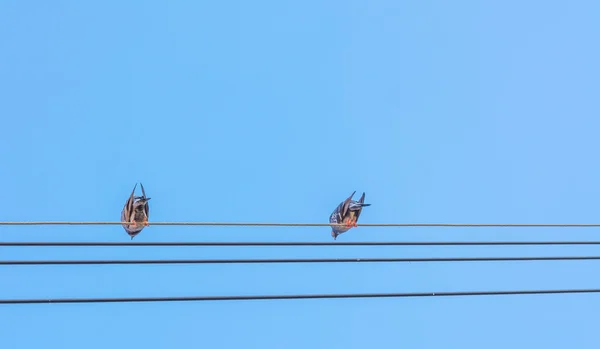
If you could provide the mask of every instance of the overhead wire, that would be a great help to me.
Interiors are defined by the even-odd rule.
[[[340,241],[328,242],[203,242],[139,242],[132,241],[128,242],[0,242],[0,247],[118,247],[123,247],[136,246],[149,247],[170,246],[174,247],[181,246],[220,246],[224,247],[247,246],[469,246],[522,245],[600,245],[600,241],[395,241],[373,242],[344,242]]]
[[[494,261],[498,262],[503,261],[554,261],[577,260],[600,260],[600,256],[549,256],[547,257],[447,257],[425,258],[320,258],[290,259],[154,259],[140,260],[142,259],[130,260],[0,260],[0,265],[96,265],[119,264],[253,264],[288,263],[377,263],[410,262],[418,263],[425,262],[490,262]]]
[[[194,301],[221,301],[266,300],[290,300],[315,299],[381,298],[435,297],[485,296],[516,295],[582,294],[589,293],[600,293],[600,289],[561,289],[559,290],[523,290],[501,291],[471,291],[449,292],[424,292],[402,293],[366,293],[318,294],[260,295],[214,296],[193,296],[171,297],[135,297],[103,298],[59,298],[25,299],[0,299],[0,304],[39,304],[62,303],[114,303],[137,302],[171,302]]]
[[[355,226],[360,227],[360,226],[367,227],[600,227],[600,223],[586,224],[552,223],[547,224],[527,223],[518,223],[514,224],[508,223],[362,223]],[[249,222],[149,222],[149,226],[239,226],[286,227],[317,227],[346,226],[345,224],[315,223],[271,223]],[[105,222],[101,221],[97,222],[55,221],[14,221],[16,222],[3,221],[0,225],[12,226],[17,225],[111,225],[134,224],[131,222]]]
[[[387,293],[272,295],[167,297],[97,298],[20,299],[0,299],[0,304],[70,303],[146,302],[183,301],[269,300],[300,299],[364,298],[451,296],[480,296],[587,293],[599,293],[600,289],[566,289],[564,290],[538,290],[455,292]],[[0,265],[68,265],[117,264],[228,264],[251,263],[341,263],[362,262],[375,263],[398,262],[471,262],[502,261],[547,261],[570,260],[600,260],[600,256],[548,256],[544,257],[459,257],[423,258],[323,258],[301,259],[189,259],[167,260],[163,259],[137,260],[24,260],[0,261]],[[423,241],[408,242],[386,242],[0,242],[0,246],[185,246],[419,246],[532,245],[599,245],[600,241]],[[363,223],[356,226],[375,227],[600,227],[600,224],[518,224],[444,223],[379,223],[375,224]],[[151,222],[150,225],[162,226],[286,226],[307,227],[344,226],[344,224],[314,223],[195,222]],[[120,225],[124,222],[31,221],[29,222],[0,222],[3,226],[28,225]]]

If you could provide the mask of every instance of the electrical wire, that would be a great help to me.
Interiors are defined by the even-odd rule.
[[[488,296],[511,295],[532,295],[555,294],[571,294],[600,293],[600,289],[564,289],[560,290],[527,290],[505,291],[477,291],[455,292],[427,292],[405,293],[370,293],[348,294],[311,294],[289,295],[254,295],[232,296],[200,296],[166,297],[142,297],[120,298],[58,298],[54,299],[50,298],[44,299],[0,299],[0,304],[38,304],[61,303],[113,303],[136,302],[163,302],[186,301],[225,301],[258,300],[324,299],[357,298],[391,298],[414,297],[445,297],[468,296]]]
[[[523,224],[519,223],[515,224],[493,223],[363,223],[356,226],[373,227],[600,227],[600,224]],[[285,226],[292,227],[318,227],[345,226],[345,224],[315,223],[264,223],[242,222],[149,222],[149,226],[263,226],[280,227]],[[133,224],[129,222],[85,222],[63,221],[41,221],[19,222],[7,222],[0,222],[0,225],[112,225]]]
[[[497,245],[600,245],[600,241],[465,241],[461,242],[443,241],[413,242],[345,242],[338,241],[334,242],[0,242],[0,247],[108,247],[124,247],[135,246],[152,247],[207,246],[220,246],[224,247],[247,246],[483,246],[488,245],[492,246]]]
[[[36,260],[0,260],[0,265],[96,265],[119,264],[250,264],[295,263],[350,263],[355,262],[378,263],[403,262],[478,262],[501,261],[554,261],[577,260],[600,260],[600,256],[553,256],[549,257],[461,257],[455,258],[451,257],[431,258],[325,258],[303,259],[169,259],[165,260],[161,259],[153,260]]]

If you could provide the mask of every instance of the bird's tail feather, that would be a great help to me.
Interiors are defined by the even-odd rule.
[[[354,210],[354,209],[358,209],[364,207],[369,206],[372,204],[368,204],[357,202],[350,204],[349,209]]]

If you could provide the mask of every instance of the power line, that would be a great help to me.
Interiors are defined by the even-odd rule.
[[[600,227],[600,224],[564,224],[560,223],[554,224],[525,224],[517,223],[515,224],[493,223],[401,223],[363,223],[356,226],[373,227]],[[314,223],[265,223],[243,222],[150,222],[150,226],[264,226],[275,226],[280,227],[284,226],[293,227],[319,227],[344,226],[344,224]],[[85,222],[63,221],[31,221],[29,222],[0,222],[0,225],[120,225],[124,222]],[[124,223],[129,225],[129,222]]]
[[[171,297],[142,297],[120,298],[78,298],[36,299],[0,299],[0,304],[22,304],[67,303],[113,303],[136,302],[163,302],[186,301],[219,301],[256,300],[327,299],[352,298],[390,298],[413,297],[487,296],[510,295],[531,295],[554,294],[568,294],[599,293],[600,289],[565,289],[561,290],[528,290],[506,291],[486,291],[464,292],[428,292],[406,293],[373,293],[351,294],[312,294],[290,295],[255,295],[233,296],[205,296]]]
[[[119,264],[256,264],[279,263],[351,263],[355,262],[378,263],[405,262],[478,262],[501,261],[554,261],[577,260],[600,260],[600,256],[553,256],[549,257],[464,257],[452,258],[448,257],[434,258],[326,258],[304,259],[195,259],[141,260],[36,260],[0,260],[0,265],[96,265]]]
[[[133,246],[156,247],[162,246],[166,247],[189,246],[222,246],[226,247],[237,246],[458,246],[513,245],[599,245],[600,241],[471,241],[455,242],[449,241],[407,242],[135,242],[130,242],[0,242],[0,246],[23,247],[111,247],[123,246],[126,247]]]

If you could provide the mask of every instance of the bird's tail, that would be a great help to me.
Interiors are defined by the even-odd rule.
[[[365,194],[364,191],[357,203],[357,206],[363,207],[368,206],[372,205],[370,204],[365,204],[364,202],[365,198]]]
[[[368,204],[357,202],[353,202],[355,203],[351,203],[349,207],[349,210],[354,211],[362,209],[364,207],[369,206],[372,204]]]

